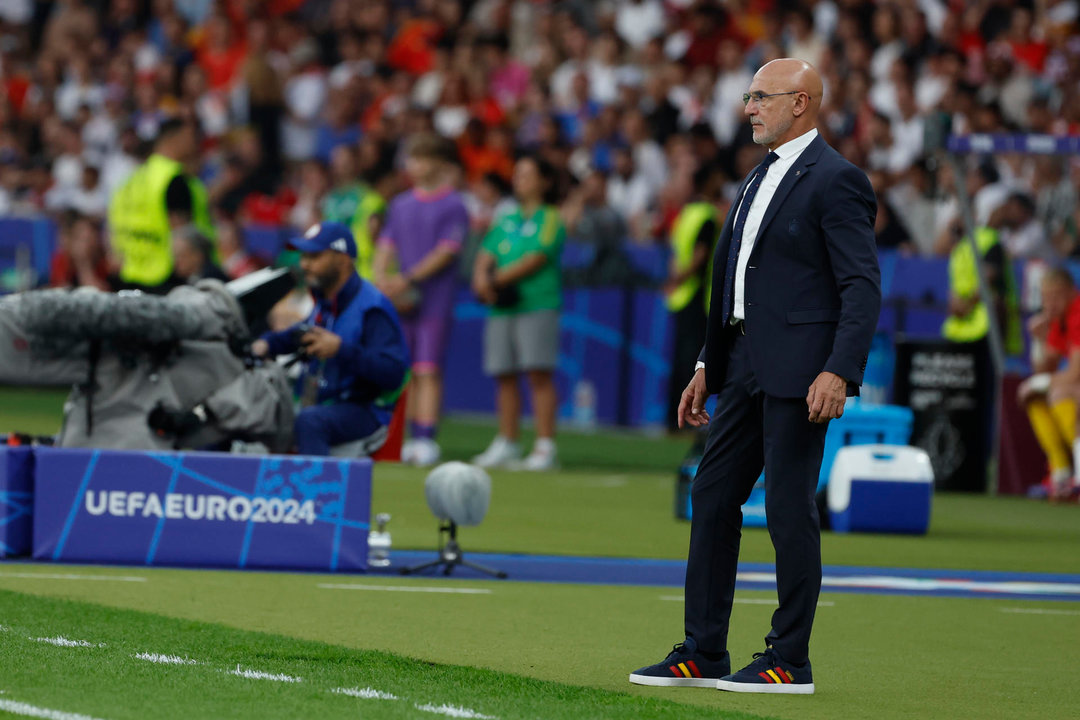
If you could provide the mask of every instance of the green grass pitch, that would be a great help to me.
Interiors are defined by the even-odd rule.
[[[1080,662],[1080,604],[1014,600],[933,598],[824,593],[811,647],[818,693],[812,697],[744,696],[697,689],[640,688],[627,684],[627,672],[658,659],[680,638],[682,606],[678,588],[604,586],[308,574],[89,567],[0,563],[0,711],[28,707],[101,718],[259,718],[290,717],[436,718],[435,710],[501,718],[1010,718],[1050,719],[1075,716],[1075,691],[1068,672]],[[491,510],[483,525],[462,530],[461,543],[468,550],[669,558],[685,556],[688,525],[672,518],[674,468],[687,442],[617,433],[567,434],[559,441],[565,471],[533,475],[496,473]],[[1080,573],[1080,509],[1013,499],[938,495],[928,537],[823,535],[826,564],[1017,570]],[[380,465],[375,472],[373,510],[391,512],[394,548],[435,548],[435,525],[423,502],[423,470]],[[37,391],[0,392],[0,430],[56,431],[61,395]],[[732,620],[731,648],[736,665],[760,649],[776,596],[759,592],[739,592]],[[486,446],[492,429],[486,423],[456,419],[442,433],[448,456],[462,459]],[[767,531],[747,528],[742,541],[745,561],[772,561]],[[158,664],[135,657],[144,652],[196,660],[194,665]],[[402,592],[393,588],[434,586],[480,590],[466,594]],[[299,683],[230,674],[240,671],[289,676]],[[59,637],[90,646],[63,647],[38,639]],[[357,697],[368,690],[395,696],[395,700]],[[65,580],[56,574],[113,578]],[[322,584],[357,585],[357,589],[325,589]]]

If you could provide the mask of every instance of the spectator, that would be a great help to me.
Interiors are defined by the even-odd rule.
[[[1018,192],[1011,194],[1002,206],[996,210],[990,221],[991,226],[999,229],[1001,241],[1011,258],[1036,259],[1048,262],[1057,260],[1057,255],[1048,238],[1045,226],[1036,219],[1034,202],[1030,196],[1024,193]]]
[[[734,140],[738,128],[745,124],[743,96],[752,81],[753,74],[743,59],[742,49],[735,40],[729,39],[722,42],[717,50],[719,69],[712,96],[713,100],[709,113],[710,125],[718,141],[726,146]]]
[[[613,171],[607,182],[607,203],[619,213],[630,228],[636,238],[642,235],[641,229],[647,222],[646,214],[651,206],[653,195],[646,177],[636,171],[634,159],[631,151],[624,147],[616,147],[613,152]]]
[[[186,226],[174,231],[172,242],[173,262],[175,284],[189,284],[193,285],[202,280],[209,279],[225,282],[230,279],[221,268],[217,266],[212,257],[215,250],[213,241],[193,227]]]
[[[102,240],[100,223],[94,219],[69,211],[61,216],[59,232],[59,242],[60,246],[51,259],[50,266],[49,286],[70,288],[77,287],[90,287],[106,291],[111,289],[108,280],[109,268]]]
[[[443,136],[453,139],[459,138],[465,131],[470,119],[470,115],[466,99],[466,87],[464,78],[458,74],[449,74],[442,88],[440,100],[434,110],[433,117],[434,128]]]
[[[626,0],[619,3],[615,15],[615,30],[621,39],[634,50],[639,50],[645,47],[649,41],[662,36],[664,32],[666,22],[663,4],[658,0]]]
[[[297,451],[302,455],[328,456],[334,446],[361,440],[361,453],[370,454],[385,442],[387,428],[406,379],[409,355],[393,305],[372,285],[355,274],[356,246],[346,227],[332,222],[310,227],[303,237],[294,239],[290,245],[301,253],[301,267],[316,304],[305,322],[277,332],[266,333],[252,345],[253,355],[270,357],[301,352],[305,362],[296,386],[302,407],[294,424]]]
[[[291,76],[284,86],[284,98],[287,115],[282,127],[282,145],[284,158],[288,161],[295,162],[306,160],[314,156],[316,148],[318,123],[327,97],[327,88],[325,76],[318,62],[318,49],[313,41],[307,39],[300,42],[290,53],[290,60],[293,68]]]
[[[568,232],[577,241],[591,247],[592,259],[585,273],[584,279],[587,284],[599,286],[610,286],[626,284],[638,278],[624,250],[628,232],[626,222],[607,202],[607,178],[604,172],[597,170],[587,174],[570,194],[562,209],[563,218]]]
[[[339,90],[329,92],[327,105],[324,114],[324,119],[318,126],[315,148],[315,156],[325,163],[329,163],[333,151],[340,146],[353,146],[359,141],[361,134],[355,107],[347,91]]]
[[[458,144],[461,162],[464,168],[466,181],[471,184],[477,181],[487,172],[494,172],[505,178],[509,177],[512,171],[513,162],[510,152],[509,143],[503,130],[485,128],[481,122],[475,118],[469,121],[464,134]]]
[[[516,202],[511,198],[512,190],[510,185],[501,175],[494,173],[487,173],[474,185],[472,190],[464,196],[470,222],[470,236],[482,238],[494,222],[506,213],[511,212],[516,208]],[[472,266],[469,262],[470,274]]]
[[[228,92],[239,75],[247,53],[247,48],[243,38],[237,38],[227,16],[222,13],[215,12],[206,20],[204,41],[196,54],[196,61],[205,73],[209,89],[220,92]]]
[[[494,35],[481,38],[480,48],[487,75],[490,79],[489,85],[494,99],[502,109],[508,112],[514,111],[522,101],[529,86],[530,75],[529,68],[509,56],[509,41],[505,35]]]
[[[299,172],[299,184],[300,190],[297,200],[289,214],[289,224],[294,227],[310,227],[318,223],[321,219],[321,211],[323,200],[330,187],[330,181],[326,166],[318,160],[308,160],[301,165]]]
[[[227,97],[223,91],[211,89],[208,85],[206,72],[200,65],[190,64],[183,70],[180,103],[191,112],[198,121],[201,135],[212,143],[216,143],[229,129],[230,121]]]
[[[104,96],[104,90],[99,83],[95,82],[90,69],[89,59],[85,53],[80,53],[73,56],[68,65],[67,77],[61,86],[56,90],[55,103],[56,111],[62,120],[74,120],[79,107],[87,106],[94,110],[98,109],[103,104]]]
[[[386,209],[386,202],[378,192],[358,180],[358,172],[355,149],[348,145],[339,145],[332,151],[330,159],[330,174],[333,186],[322,202],[322,218],[327,221],[338,222],[350,228],[357,245],[357,270],[364,279],[373,279],[373,264],[375,253],[375,239],[380,236]]]
[[[254,20],[249,24],[248,35],[250,50],[241,71],[247,94],[247,114],[250,123],[257,132],[263,152],[267,171],[274,174],[280,172],[280,149],[282,138],[282,119],[285,111],[282,75],[271,59],[270,32],[268,24],[261,20]]]
[[[512,184],[520,209],[506,216],[490,230],[483,243],[473,272],[473,288],[480,300],[492,307],[485,328],[484,371],[497,379],[496,404],[499,418],[498,433],[488,448],[472,461],[482,467],[519,467],[526,470],[550,470],[557,466],[555,435],[557,393],[553,378],[558,358],[558,318],[561,305],[560,256],[566,233],[550,192],[555,182],[555,169],[543,161],[527,156],[516,163]],[[521,374],[526,375],[531,389],[537,436],[532,452],[520,463],[519,429],[521,402],[519,384]]]
[[[221,258],[221,268],[230,279],[237,279],[262,268],[266,265],[257,258],[248,253],[243,228],[234,221],[218,222],[218,234],[217,243],[219,254]]]
[[[76,212],[99,221],[104,220],[108,207],[108,195],[106,189],[100,181],[100,170],[95,166],[88,164],[83,166],[81,183],[71,192],[68,206]]]
[[[661,147],[650,135],[648,126],[642,113],[634,108],[624,112],[622,124],[622,134],[633,155],[634,165],[642,174],[649,184],[650,193],[655,195],[668,181],[667,160]]]
[[[403,327],[412,359],[413,382],[410,398],[411,437],[402,450],[402,461],[422,466],[434,465],[442,454],[436,439],[442,404],[443,384],[442,376],[457,285],[456,261],[468,234],[469,220],[463,199],[450,185],[456,159],[452,143],[435,135],[425,134],[410,138],[406,158],[406,170],[414,184],[414,189],[395,198],[390,205],[386,226],[380,239],[374,265],[374,282],[391,300],[403,315]],[[399,269],[396,273],[389,271],[394,262]]]

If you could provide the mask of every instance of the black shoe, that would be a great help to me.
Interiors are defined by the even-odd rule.
[[[815,689],[809,660],[799,667],[785,661],[773,647],[769,646],[764,653],[755,653],[750,664],[736,673],[722,677],[717,684],[718,690],[752,693],[813,694]]]
[[[675,645],[672,651],[662,662],[639,669],[629,675],[629,681],[635,684],[653,686],[701,687],[714,688],[719,679],[730,672],[730,660],[726,651],[721,660],[710,660],[697,651],[696,642],[691,638],[686,638],[682,643]]]

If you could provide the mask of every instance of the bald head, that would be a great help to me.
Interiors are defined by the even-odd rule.
[[[746,105],[745,113],[752,123],[754,142],[771,148],[775,148],[815,128],[823,92],[822,80],[816,69],[808,62],[791,58],[781,58],[770,62],[761,67],[755,75],[748,91],[752,99]]]

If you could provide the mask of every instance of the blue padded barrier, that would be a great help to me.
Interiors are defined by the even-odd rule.
[[[18,447],[0,446],[0,558],[24,555],[29,554],[31,548],[33,495],[33,455],[30,447]]]

